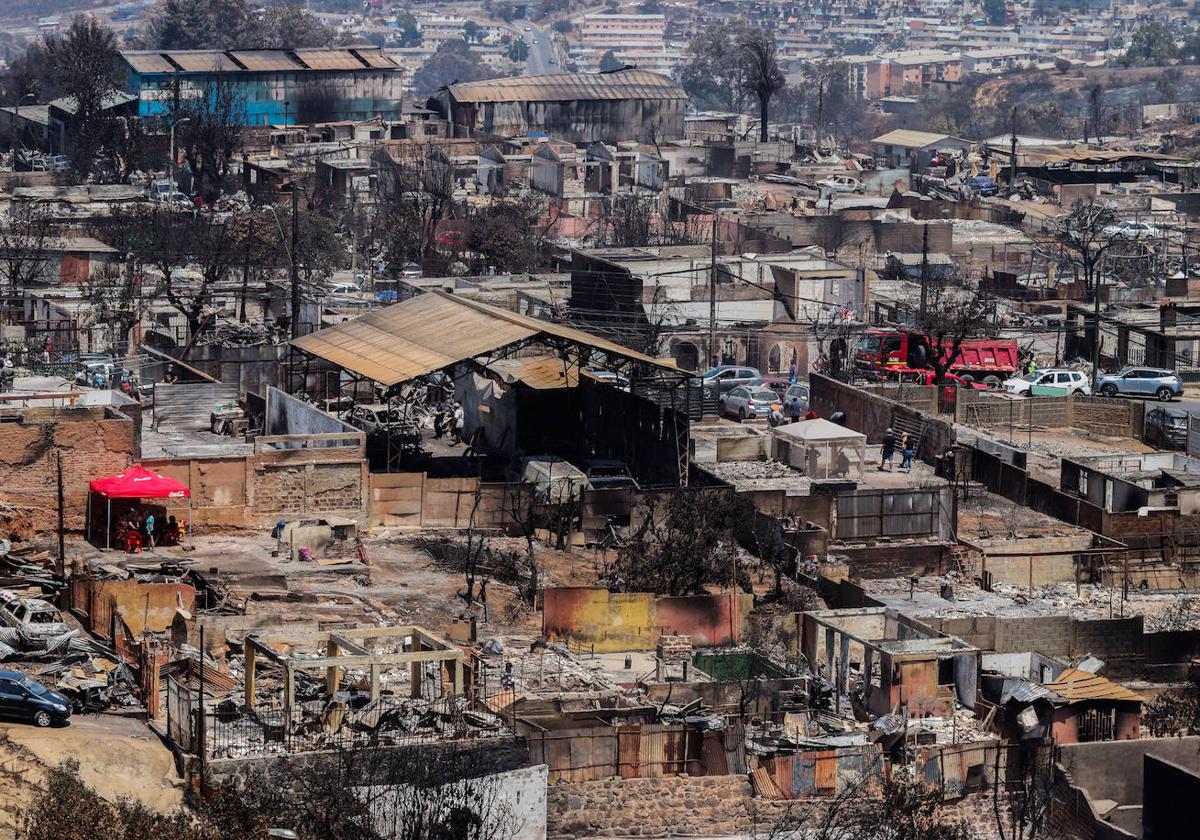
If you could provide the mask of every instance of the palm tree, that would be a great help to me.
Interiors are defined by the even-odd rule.
[[[778,62],[776,42],[767,34],[760,32],[741,44],[744,66],[742,89],[758,97],[760,105],[760,142],[768,142],[768,117],[769,101],[774,94],[784,87],[785,79]]]

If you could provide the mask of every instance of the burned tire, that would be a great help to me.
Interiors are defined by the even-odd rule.
[[[44,710],[39,710],[34,714],[33,719],[34,725],[40,728],[49,727],[52,721],[50,714]]]

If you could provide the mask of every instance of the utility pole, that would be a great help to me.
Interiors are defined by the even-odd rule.
[[[297,263],[298,221],[298,186],[293,180],[291,196],[291,243],[289,261],[291,292],[291,313],[292,327],[291,331],[293,340],[300,337],[300,293]]]
[[[716,348],[716,309],[717,295],[716,290],[718,265],[717,261],[718,251],[717,233],[718,229],[718,214],[716,208],[713,208],[713,213],[711,237],[710,293],[709,332],[709,353],[711,360],[711,367],[719,364]]]
[[[1015,185],[1017,169],[1017,146],[1018,140],[1016,132],[1017,120],[1017,107],[1014,106],[1011,113],[1010,162],[1009,187],[1010,191]]]
[[[58,573],[60,577],[65,577],[65,562],[64,489],[62,455],[61,450],[57,454],[57,513]]]
[[[1092,368],[1090,385],[1093,395],[1097,393],[1098,372],[1100,355],[1101,329],[1100,308],[1101,304],[1100,287],[1100,274],[1094,266],[1091,271],[1092,277],[1094,309],[1093,313],[1094,321],[1094,336],[1092,344]]]
[[[243,261],[242,284],[240,299],[240,308],[239,321],[244,324],[247,319],[247,302],[250,266],[250,243],[254,230],[252,214],[248,218],[247,228],[245,234]]]
[[[922,247],[922,258],[920,274],[920,305],[919,314],[920,326],[925,323],[927,312],[927,299],[929,272],[928,257],[928,238],[929,222],[927,221],[923,224]]]

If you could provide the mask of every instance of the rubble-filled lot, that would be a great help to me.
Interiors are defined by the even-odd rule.
[[[1173,593],[1158,593],[1093,584],[1060,583],[1037,587],[1031,592],[1027,588],[1001,583],[995,584],[992,591],[985,591],[960,574],[917,578],[910,598],[910,581],[906,578],[867,580],[860,582],[867,593],[914,617],[933,617],[945,619],[997,616],[1012,617],[1066,615],[1079,619],[1099,619],[1144,616],[1146,631],[1200,629],[1200,599]],[[952,588],[953,600],[947,600],[939,594],[946,585]]]

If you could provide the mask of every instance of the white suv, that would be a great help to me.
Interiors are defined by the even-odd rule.
[[[1038,371],[1007,380],[1003,384],[1004,389],[1008,394],[1030,396],[1033,386],[1063,389],[1068,394],[1076,394],[1091,395],[1091,388],[1087,377],[1081,371],[1066,369],[1049,369],[1051,370]]]

